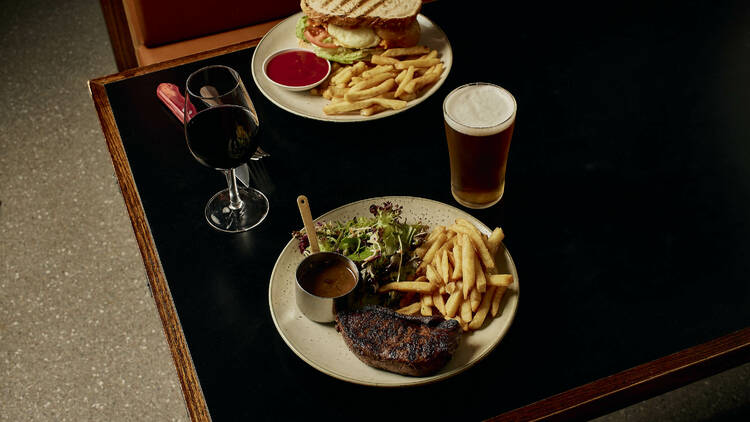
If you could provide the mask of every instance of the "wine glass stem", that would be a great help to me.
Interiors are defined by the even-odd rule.
[[[233,168],[229,170],[224,170],[224,173],[227,180],[228,185],[228,189],[230,200],[229,208],[234,211],[244,209],[244,202],[240,198],[238,190],[236,178],[235,173],[235,169]]]

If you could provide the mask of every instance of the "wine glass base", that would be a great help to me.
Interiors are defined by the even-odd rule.
[[[209,224],[216,229],[225,232],[234,233],[243,232],[251,229],[261,223],[267,215],[269,210],[269,203],[267,198],[261,191],[251,188],[246,188],[238,187],[239,195],[245,206],[238,210],[231,210],[230,205],[229,189],[225,189],[214,195],[209,201],[205,209],[205,216]]]

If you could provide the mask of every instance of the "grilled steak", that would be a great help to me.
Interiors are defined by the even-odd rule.
[[[416,376],[428,375],[439,370],[450,360],[460,341],[462,331],[457,321],[444,319],[440,317],[406,316],[381,306],[366,306],[360,309],[348,310],[339,310],[336,315],[336,328],[342,335],[350,350],[361,360],[370,366],[401,374]]]

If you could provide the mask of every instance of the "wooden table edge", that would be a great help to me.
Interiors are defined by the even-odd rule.
[[[494,417],[490,421],[543,420],[565,420],[574,418],[593,417],[657,395],[750,361],[750,327],[738,331],[598,380]],[[144,262],[150,285],[177,371],[191,421],[211,421],[210,415],[172,298],[145,215],[106,92],[106,84],[252,47],[259,44],[260,38],[181,58],[137,68],[90,80],[89,87],[107,143],[120,187]]]
[[[507,421],[568,420],[590,419],[672,390],[750,361],[750,326],[707,342],[674,353],[652,361],[594,381],[489,419],[494,422]]]
[[[143,260],[151,291],[161,320],[165,335],[175,366],[185,400],[188,413],[192,421],[211,421],[210,414],[186,341],[174,304],[150,229],[116,123],[106,90],[106,84],[172,67],[252,47],[258,44],[259,38],[205,52],[152,65],[132,69],[88,81],[89,91],[95,106],[110,154],[117,179]]]
[[[199,53],[158,63],[135,68],[127,69],[121,72],[93,79],[89,81],[89,85],[94,84],[103,85],[137,76],[143,75],[189,63],[206,59],[257,46],[262,38],[257,38]]]
[[[131,222],[133,229],[143,260],[152,294],[161,319],[165,335],[174,361],[189,414],[193,421],[211,421],[208,410],[186,342],[166,280],[154,241],[140,198],[107,95],[105,86],[91,81],[89,87],[106,140],[118,182]]]

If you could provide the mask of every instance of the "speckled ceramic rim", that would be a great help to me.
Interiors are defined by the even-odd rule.
[[[281,337],[294,353],[298,355],[301,359],[316,369],[326,374],[341,380],[357,384],[381,387],[403,387],[430,384],[454,376],[468,369],[486,357],[500,342],[512,325],[517,310],[520,293],[519,279],[515,265],[507,249],[502,243],[498,254],[502,253],[514,278],[514,284],[508,289],[508,293],[503,300],[504,305],[503,314],[508,313],[507,323],[499,328],[496,335],[491,341],[484,345],[484,351],[465,364],[448,370],[444,369],[436,374],[425,377],[413,377],[383,372],[392,380],[376,381],[369,381],[345,374],[333,367],[327,366],[308,357],[295,346],[295,341],[287,336],[279,320],[280,309],[275,308],[273,295],[274,281],[279,279],[282,266],[281,262],[285,252],[289,249],[298,250],[293,238],[283,249],[273,268],[269,285],[269,307],[272,319]],[[457,217],[465,218],[476,225],[479,230],[486,234],[490,234],[491,230],[483,223],[464,211],[440,202],[423,198],[404,196],[389,196],[365,199],[341,206],[318,217],[315,221],[328,219],[329,216],[347,208],[359,208],[363,210],[362,215],[366,214],[371,204],[378,204],[387,201],[401,205],[405,202],[418,202],[424,206],[432,208],[442,208]],[[335,330],[332,325],[326,329]],[[485,326],[482,330],[486,330],[490,327]],[[464,333],[470,336],[474,333]],[[293,288],[290,293],[294,295]],[[304,258],[300,255],[300,261]],[[363,368],[367,367],[363,362]]]

